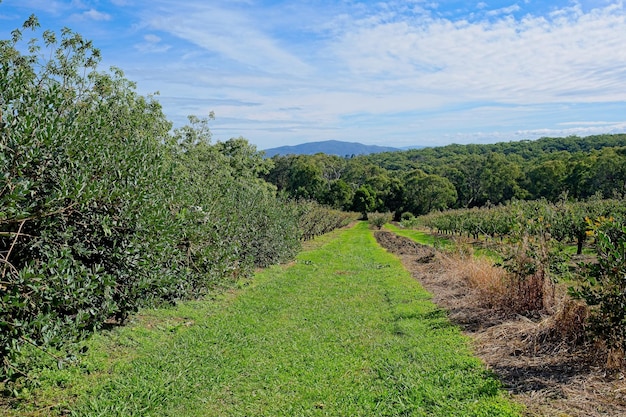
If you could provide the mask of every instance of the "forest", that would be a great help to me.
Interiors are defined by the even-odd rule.
[[[626,190],[626,133],[583,137],[543,138],[532,141],[505,142],[486,145],[455,145],[343,158],[324,154],[276,156],[272,158],[274,165],[264,177],[290,197],[312,199],[339,209],[356,211],[364,214],[370,212],[394,212],[397,221],[404,212],[417,216],[440,210],[500,205],[513,200],[533,200],[544,199],[554,202],[562,198],[584,200],[596,195],[607,197],[622,196]]]

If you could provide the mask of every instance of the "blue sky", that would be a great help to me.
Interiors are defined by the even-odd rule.
[[[623,1],[603,0],[573,1],[466,1],[243,0],[2,0],[0,7],[0,38],[6,39],[30,14],[37,14],[44,30],[68,27],[91,39],[103,54],[102,70],[112,66],[120,67],[142,95],[157,92],[167,117],[178,126],[185,124],[187,115],[205,116],[214,110],[216,119],[210,124],[216,141],[243,136],[260,149],[330,139],[400,147],[420,145],[437,146],[452,143],[489,143],[542,137],[626,132],[626,10]]]

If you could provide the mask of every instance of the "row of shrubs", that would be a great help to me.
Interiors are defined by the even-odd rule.
[[[191,118],[188,126],[173,130],[155,98],[140,96],[118,68],[103,73],[97,69],[100,53],[90,42],[68,29],[59,34],[44,32],[42,41],[23,42],[23,31],[39,27],[33,16],[8,40],[0,41],[0,174],[3,186],[0,192],[0,373],[0,381],[14,380],[29,371],[19,355],[25,345],[44,352],[54,349],[70,352],[73,345],[112,319],[122,322],[140,307],[202,296],[211,290],[252,273],[254,268],[288,260],[299,251],[301,240],[346,222],[335,213],[290,201],[277,195],[274,187],[259,178],[270,169],[272,163],[242,138],[212,143],[207,119]],[[324,226],[315,223],[324,218]]]
[[[499,236],[497,251],[501,268],[483,267],[473,271],[469,279],[477,291],[477,299],[487,307],[525,315],[550,314],[560,341],[574,347],[574,343],[595,340],[606,348],[607,367],[626,367],[626,239],[626,223],[623,197],[608,199],[596,197],[583,202],[562,200],[556,203],[544,201],[516,202],[509,205],[490,208],[454,210],[412,218],[403,216],[403,227],[428,227],[439,232],[465,234],[472,236]],[[485,260],[463,259],[468,269]],[[586,241],[589,251],[581,258],[582,246]],[[576,256],[566,246],[576,244]],[[591,348],[598,352],[598,344]],[[582,259],[586,262],[575,262]]]
[[[298,203],[300,223],[299,222],[303,240],[308,240],[320,235],[327,233],[338,228],[344,227],[357,220],[361,214],[354,212],[346,212],[328,207],[311,200],[303,200]]]

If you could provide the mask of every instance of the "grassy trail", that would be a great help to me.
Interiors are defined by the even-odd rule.
[[[73,390],[77,398],[71,416],[481,416],[517,416],[519,409],[507,401],[497,382],[471,354],[465,338],[448,321],[445,314],[429,301],[429,296],[393,256],[379,247],[364,222],[351,229],[333,234],[319,248],[302,252],[294,265],[270,268],[256,275],[253,285],[216,301],[188,303],[173,309],[143,314],[140,324],[119,329],[91,353],[92,373],[88,381],[73,381],[73,386],[90,387]]]
[[[444,247],[444,248],[450,245],[450,240],[446,238],[434,237],[433,235],[419,230],[402,228],[390,223],[389,223],[384,226],[384,229],[391,231],[400,236],[406,237],[418,243],[431,246],[438,248]]]

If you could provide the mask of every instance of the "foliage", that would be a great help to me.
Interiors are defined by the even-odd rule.
[[[380,229],[386,224],[393,220],[393,213],[388,213],[390,212],[384,213],[375,212],[373,213],[367,213],[367,217],[369,224],[379,229]]]
[[[401,215],[401,220],[404,221],[410,221],[416,218],[415,217],[412,212],[403,212]]]
[[[591,321],[592,329],[597,337],[605,341],[613,354],[608,359],[615,361],[609,365],[620,366],[624,365],[624,355],[626,351],[626,290],[626,225],[623,221],[619,221],[609,218],[599,218],[595,221],[589,220],[589,225],[593,230],[597,255],[597,262],[586,263],[581,265],[581,273],[584,281],[579,287],[571,289],[572,294],[582,299],[589,305],[593,307]]]
[[[275,187],[260,179],[273,165],[242,137],[212,144],[207,119],[190,118],[190,124],[172,132],[157,100],[138,95],[119,69],[99,73],[100,52],[89,42],[67,28],[59,35],[46,30],[41,46],[37,40],[28,41],[28,55],[22,54],[22,31],[38,27],[37,19],[31,16],[22,29],[14,31],[10,40],[0,41],[0,174],[5,182],[0,197],[0,380],[13,381],[29,373],[29,364],[19,356],[25,347],[55,356],[61,366],[72,355],[73,343],[82,340],[110,318],[122,322],[139,307],[201,296],[213,288],[251,274],[255,266],[264,266],[292,258],[300,248],[302,219],[308,211],[276,195]]]
[[[3,359],[3,375],[16,376],[23,372],[11,365],[11,359],[24,343],[44,347],[59,347],[70,341],[82,339],[112,314],[122,318],[135,309],[157,271],[147,259],[154,254],[145,239],[157,196],[151,186],[164,175],[163,152],[159,143],[170,127],[155,100],[138,96],[119,70],[104,74],[96,71],[100,52],[78,34],[64,29],[60,40],[51,32],[44,32],[43,42],[53,58],[48,61],[41,59],[39,43],[29,42],[29,55],[21,55],[16,48],[22,37],[21,31],[14,31],[12,40],[0,42],[0,101],[3,125],[0,135],[1,156],[0,169],[5,185],[0,195],[0,219],[2,254],[2,296],[0,300],[0,355]],[[37,20],[33,17],[25,24],[24,29],[37,27]]]
[[[454,204],[457,199],[457,193],[453,185],[447,178],[432,174],[426,174],[419,169],[408,174],[405,179],[404,192],[404,208],[412,213],[419,215],[428,213],[432,211],[446,209]]]
[[[502,205],[517,200],[545,200],[556,203],[565,195],[570,199],[583,201],[599,193],[606,198],[612,198],[625,194],[626,187],[626,134],[585,137],[545,138],[534,141],[509,142],[490,145],[453,145],[345,158],[321,154],[278,156],[271,159],[275,164],[265,178],[293,197],[307,197],[337,208],[350,209],[364,213],[369,211],[394,212],[398,215],[405,211],[420,215],[439,210],[494,206]]]
[[[378,201],[376,195],[371,186],[367,185],[363,185],[356,190],[354,196],[352,210],[361,213],[363,219],[367,219],[367,213],[375,210],[378,205]]]
[[[555,283],[551,275],[551,267],[555,264],[551,258],[551,249],[545,239],[540,236],[531,236],[524,231],[521,237],[512,248],[511,253],[504,259],[502,264],[509,274],[505,280],[506,294],[506,308],[518,314],[534,314],[549,311],[554,307],[555,295]]]
[[[502,239],[506,237],[518,235],[523,231],[529,235],[543,238],[552,243],[556,242],[565,244],[572,243],[576,244],[578,255],[582,252],[583,246],[589,237],[588,233],[589,227],[585,219],[592,218],[614,216],[621,219],[626,218],[626,209],[622,198],[606,199],[595,197],[585,201],[569,201],[562,199],[556,203],[552,203],[545,200],[539,201],[516,201],[506,205],[480,208],[451,210],[429,214],[418,218],[419,224],[441,233],[464,235],[476,238],[480,236]]]
[[[585,201],[569,201],[564,198],[555,203],[547,201],[515,202],[502,206],[448,211],[421,216],[417,220],[420,224],[440,233],[466,235],[476,239],[480,237],[500,240],[507,239],[508,244],[498,246],[511,249],[504,252],[502,264],[510,273],[508,282],[510,298],[510,306],[518,312],[523,313],[550,310],[553,306],[555,276],[568,278],[570,273],[567,267],[570,260],[568,254],[564,249],[565,245],[576,245],[577,254],[581,254],[584,244],[591,236],[588,218],[613,218],[622,222],[626,219],[626,209],[622,199],[602,199],[595,197]],[[408,227],[412,222],[402,222]],[[600,292],[603,285],[598,286]]]
[[[359,214],[352,212],[346,212],[330,208],[319,204],[314,201],[299,201],[297,205],[298,209],[299,223],[301,234],[301,239],[306,241],[318,236],[348,225],[359,218]]]

